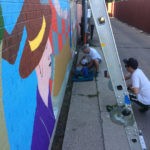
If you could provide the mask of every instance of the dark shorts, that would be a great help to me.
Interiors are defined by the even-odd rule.
[[[100,64],[102,60],[100,59],[96,59],[99,63]]]

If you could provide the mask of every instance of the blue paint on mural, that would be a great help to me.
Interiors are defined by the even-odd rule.
[[[63,41],[63,46],[66,42],[66,35],[63,34],[62,36],[63,38],[62,37]]]
[[[72,31],[73,33],[72,28],[71,15],[71,10],[70,13],[70,32],[69,36],[70,42],[70,46],[72,49]]]
[[[49,0],[40,0],[40,3],[43,4],[49,4]]]
[[[58,0],[60,5],[61,9],[66,10],[68,10],[70,6],[69,5],[69,0]],[[55,4],[55,0],[52,0],[53,4]],[[56,7],[57,7],[57,6],[56,5]]]
[[[69,25],[69,20],[70,16],[69,15],[66,21],[66,22],[65,26],[67,32],[68,31]]]
[[[20,46],[17,59],[14,65],[10,65],[7,61],[3,59],[2,62],[2,83],[3,95],[2,100],[3,98],[4,111],[7,129],[10,147],[11,150],[17,150],[15,149],[22,150],[29,150],[31,146],[32,135],[34,118],[36,103],[37,78],[36,77],[35,71],[29,76],[25,79],[22,79],[19,74],[19,65],[23,50],[27,36],[27,33],[25,27],[24,29],[22,39],[20,43]]]
[[[51,66],[51,78],[49,79],[54,80],[54,71],[55,67],[54,63],[55,61],[54,54],[50,56],[51,58],[52,63]]]
[[[62,33],[62,21],[61,23],[62,19],[61,18],[57,16],[57,20],[58,30],[59,33]]]
[[[22,8],[24,0],[20,0],[19,2],[15,2],[11,1],[10,2],[0,1],[0,4],[2,8],[2,13],[3,15],[5,28],[8,33],[11,34],[12,30],[13,32],[14,27],[16,24],[18,18],[20,14],[20,12]]]
[[[54,53],[56,56],[59,52],[58,47],[58,34],[54,32],[52,33],[53,41],[54,49]]]

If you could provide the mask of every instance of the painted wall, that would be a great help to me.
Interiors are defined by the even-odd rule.
[[[127,23],[140,29],[146,32],[150,33],[150,25],[149,27],[150,21],[150,1],[148,0],[130,0],[126,1],[120,2],[115,3],[115,17],[122,21]]]
[[[23,150],[27,150],[31,149],[36,150],[47,150],[50,146],[59,114],[63,99],[67,82],[71,67],[73,58],[73,54],[76,48],[76,18],[76,5],[73,1],[70,4],[69,0],[8,0],[6,1],[0,1],[0,49],[1,53],[0,70],[1,75],[0,78],[0,128],[1,126],[0,135],[0,149]],[[72,11],[71,7],[75,8]]]

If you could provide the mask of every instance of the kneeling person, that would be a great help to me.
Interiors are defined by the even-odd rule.
[[[96,70],[97,75],[99,71],[99,65],[102,60],[102,58],[100,54],[98,53],[96,49],[86,46],[83,48],[83,52],[88,55],[91,59],[89,63],[88,64],[88,68],[90,68],[94,66]]]
[[[138,62],[137,60],[133,58],[128,58],[130,59],[124,59],[125,66],[126,70],[130,73],[130,76],[125,77],[126,80],[131,78],[132,85],[129,87],[131,91],[132,92],[136,95],[138,100],[137,101],[135,100],[133,101],[142,107],[140,110],[140,111],[144,112],[148,110],[150,106],[150,82],[149,80],[141,69],[138,68]]]

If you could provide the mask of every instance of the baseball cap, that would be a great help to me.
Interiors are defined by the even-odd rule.
[[[125,65],[125,67],[130,67],[134,69],[137,69],[138,65],[138,61],[134,58],[130,58],[128,59],[123,59],[123,61]]]

